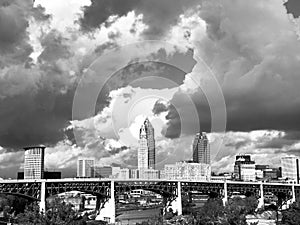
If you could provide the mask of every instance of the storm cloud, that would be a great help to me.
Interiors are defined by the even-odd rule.
[[[129,12],[134,10],[136,14],[143,14],[143,21],[148,27],[144,33],[145,37],[152,39],[162,37],[166,34],[172,25],[176,25],[179,19],[179,16],[188,10],[199,5],[202,1],[192,0],[163,0],[165,1],[155,0],[144,1],[140,0],[123,0],[121,5],[118,0],[92,0],[91,5],[83,7],[84,15],[79,21],[84,31],[90,31],[100,27],[100,25],[104,24],[108,26],[112,23],[113,19],[112,17],[115,16],[120,17],[124,16]],[[133,31],[136,28],[132,27]]]
[[[282,3],[271,4],[269,0],[262,4],[258,1],[246,2],[235,2],[228,0],[226,1],[205,1],[200,11],[200,15],[207,23],[206,37],[201,40],[195,40],[195,44],[200,47],[199,54],[212,70],[216,76],[221,86],[225,99],[227,114],[227,131],[247,131],[265,129],[283,130],[291,132],[299,130],[300,116],[300,98],[299,93],[300,79],[299,75],[300,67],[299,55],[300,49],[300,44],[294,31],[293,26],[289,20],[285,8]],[[210,116],[211,110],[218,110],[218,106],[211,107],[204,94],[200,88],[197,93],[179,92],[174,95],[169,104],[176,103],[178,111],[184,111],[183,115],[188,121],[189,116],[185,100],[180,100],[182,96],[188,94],[196,107],[203,131],[210,131]],[[170,119],[170,130],[175,130],[179,133],[179,117],[174,114]],[[196,131],[191,125],[191,129],[183,131],[187,134],[191,134]],[[189,76],[199,78],[202,74],[192,72]],[[172,109],[168,112],[172,115]]]
[[[284,4],[287,10],[287,12],[292,14],[294,18],[299,18],[300,14],[300,2],[296,0],[289,0],[284,3]]]

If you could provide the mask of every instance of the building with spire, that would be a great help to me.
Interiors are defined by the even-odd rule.
[[[139,144],[138,151],[138,168],[139,170],[148,169],[148,150],[147,137],[146,128],[144,123],[140,129],[139,139],[138,144]]]
[[[194,139],[193,144],[193,162],[198,163],[210,164],[210,147],[209,142],[207,138],[207,136],[205,132],[199,132],[201,133],[197,133]]]
[[[139,142],[138,140],[139,145],[138,150],[138,168],[139,170],[144,169],[155,169],[155,162],[156,164],[155,157],[155,144],[154,133],[154,129],[148,118],[146,118],[140,129],[139,138]]]

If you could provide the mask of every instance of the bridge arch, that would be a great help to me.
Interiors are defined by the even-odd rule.
[[[130,192],[130,191],[140,189],[150,191],[160,195],[164,197],[173,197],[177,196],[178,192],[177,187],[177,182],[171,182],[143,181],[122,181],[120,182],[115,182],[115,194],[118,195]]]
[[[36,200],[40,200],[41,188],[41,183],[39,182],[32,182],[30,183],[24,182],[10,183],[6,182],[4,183],[0,183],[0,193],[13,195],[17,196],[21,196],[25,198]]]
[[[84,181],[66,182],[51,182],[51,181],[46,183],[46,197],[54,196],[62,193],[74,191],[77,191],[89,194],[102,198],[109,198],[111,194],[110,192],[111,188],[111,182],[109,181],[94,181],[88,182]]]

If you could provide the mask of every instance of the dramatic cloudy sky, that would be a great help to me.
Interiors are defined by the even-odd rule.
[[[146,117],[150,119],[155,129],[158,168],[162,168],[164,164],[191,158],[191,145],[194,134],[200,130],[208,132],[213,156],[212,166],[214,171],[232,171],[234,156],[240,153],[251,153],[257,163],[279,166],[281,157],[289,155],[300,155],[300,20],[300,5],[298,0],[258,0],[246,1],[224,0],[26,0],[0,0],[0,177],[15,177],[17,171],[22,169],[23,157],[23,146],[46,145],[46,168],[64,171],[62,176],[74,176],[76,172],[76,160],[78,156],[94,156],[98,165],[119,165],[123,167],[135,167],[137,163],[137,141],[139,128]]]

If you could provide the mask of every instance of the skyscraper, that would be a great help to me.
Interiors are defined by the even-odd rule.
[[[77,177],[94,177],[94,174],[95,162],[94,158],[83,158],[79,157],[77,163]]]
[[[44,154],[45,147],[43,146],[38,146],[36,147],[28,147],[24,148],[25,152],[24,161],[24,179],[43,179],[44,177]]]
[[[282,159],[281,157],[282,173],[282,177],[285,178],[290,179],[296,181],[296,183],[299,183],[299,170],[300,172],[299,163],[299,158],[297,157],[283,157]]]
[[[154,129],[148,118],[147,117],[140,129],[139,137],[138,158],[138,168],[139,170],[144,169],[155,169],[155,144],[154,133]]]
[[[145,126],[144,123],[140,129],[139,139],[138,144],[139,144],[138,151],[138,168],[139,170],[148,169],[148,152],[147,135]]]
[[[197,133],[194,139],[193,144],[193,162],[197,163],[201,163],[210,164],[210,146],[205,132],[200,132],[202,133]]]
[[[144,123],[146,130],[147,137],[148,151],[148,168],[151,169],[155,169],[155,144],[154,133],[154,129],[148,118],[145,119]]]

